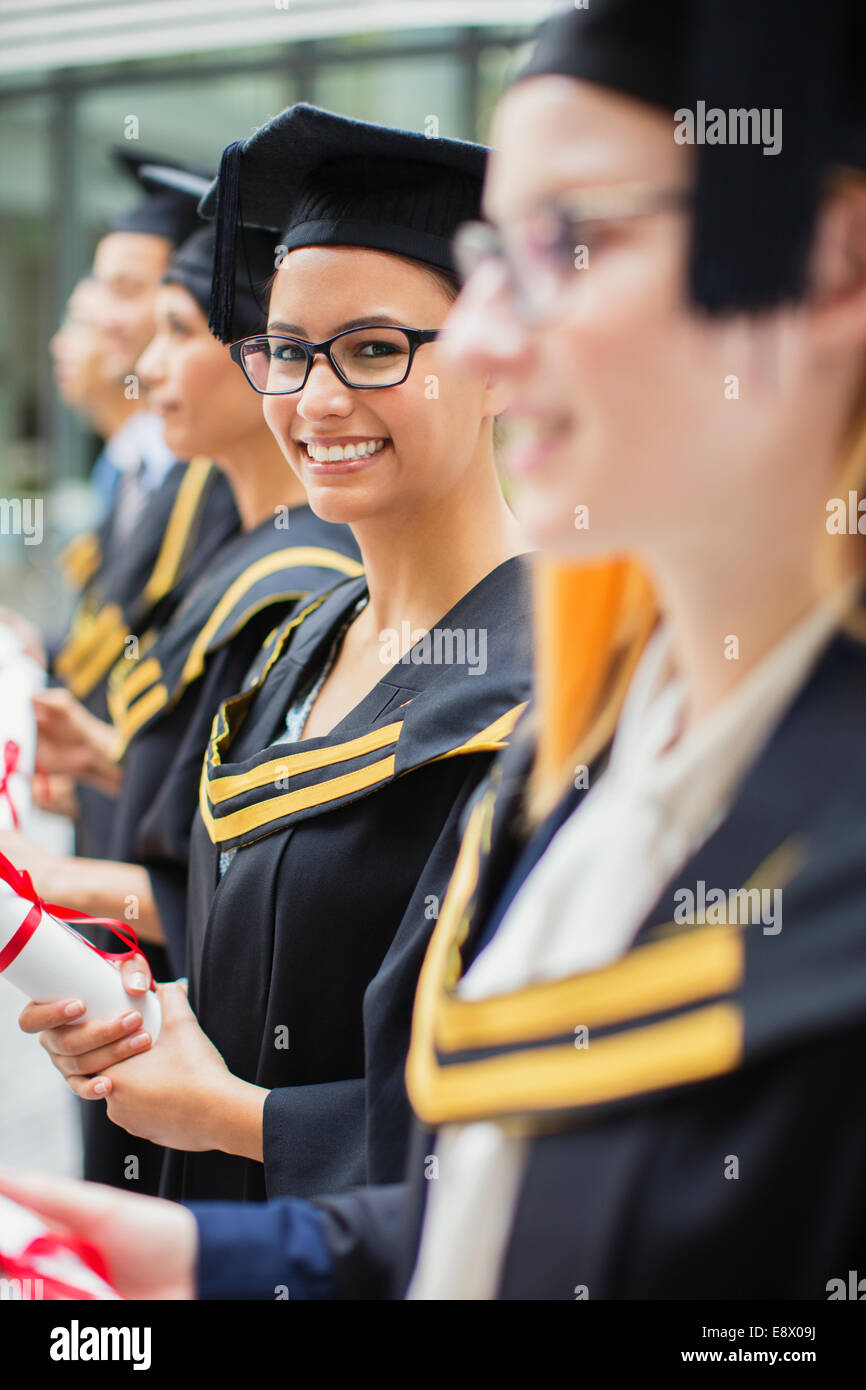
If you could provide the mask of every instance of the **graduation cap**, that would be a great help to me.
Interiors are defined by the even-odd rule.
[[[257,229],[246,229],[244,235],[245,258],[236,270],[230,331],[232,340],[262,332],[266,326],[267,308],[267,286],[276,269],[278,237],[275,233]],[[180,284],[190,293],[205,315],[209,315],[212,287],[216,233],[213,224],[200,226],[173,255],[162,282]]]
[[[303,103],[287,108],[246,140],[230,145],[223,153],[219,175],[201,205],[202,216],[216,218],[216,260],[210,325],[216,336],[229,341],[238,246],[243,251],[247,227],[274,229],[287,252],[302,246],[327,245],[360,246],[406,256],[443,270],[452,271],[451,240],[459,223],[478,216],[487,152],[482,145],[399,130],[350,119]]]
[[[141,233],[166,238],[178,246],[201,224],[196,208],[212,179],[212,171],[203,166],[183,164],[144,154],[133,154],[118,146],[113,152],[116,161],[136,182],[145,196],[131,208],[120,213],[112,221],[110,230]]]
[[[690,274],[693,301],[711,312],[756,311],[801,298],[806,288],[809,253],[820,199],[834,165],[866,170],[866,2],[855,0],[679,0],[591,0],[587,6],[558,14],[542,26],[536,47],[517,80],[555,73],[597,83],[675,113],[680,143],[696,143],[698,159]]]

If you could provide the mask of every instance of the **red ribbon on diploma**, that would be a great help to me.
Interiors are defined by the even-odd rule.
[[[74,1237],[61,1237],[48,1233],[32,1240],[18,1258],[13,1258],[0,1252],[0,1269],[6,1277],[29,1281],[30,1286],[36,1280],[41,1281],[41,1298],[48,1299],[95,1300],[99,1295],[68,1284],[40,1268],[39,1259],[72,1253],[76,1256],[96,1275],[111,1286],[107,1269],[103,1258],[95,1247]]]
[[[17,770],[20,754],[20,746],[15,740],[9,739],[6,743],[4,749],[4,768],[2,780],[0,784],[0,797],[4,797],[8,803],[12,817],[13,827],[17,829],[19,825],[19,816],[9,786],[9,780],[12,774]]]
[[[43,912],[60,919],[75,936],[98,955],[111,962],[120,962],[133,957],[140,950],[137,934],[132,927],[113,918],[93,917],[83,912],[45,901],[37,893],[27,872],[19,869],[4,855],[0,852],[0,880],[5,881],[19,896],[33,905],[21,925],[7,944],[0,952],[0,974],[19,956],[38,927]],[[103,951],[69,925],[71,921],[106,926],[120,939],[126,943],[129,949],[123,952],[114,953]],[[155,982],[151,979],[151,990],[156,991]]]

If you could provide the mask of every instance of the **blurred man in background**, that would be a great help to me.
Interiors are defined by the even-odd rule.
[[[105,521],[112,507],[119,471],[110,458],[110,443],[120,432],[129,419],[140,410],[139,402],[129,398],[115,372],[109,370],[110,359],[107,350],[107,337],[101,321],[104,317],[104,292],[98,281],[90,274],[78,281],[71,295],[60,325],[50,342],[55,384],[59,395],[64,404],[82,416],[104,443],[104,448],[94,466],[90,479],[101,503],[100,521]]]
[[[184,241],[198,223],[196,209],[206,175],[157,159],[115,151],[118,162],[133,177],[147,196],[114,219],[110,230],[96,245],[92,274],[99,293],[95,301],[96,327],[101,332],[103,369],[107,379],[132,407],[115,433],[106,439],[106,447],[94,470],[93,485],[114,504],[109,533],[104,539],[104,556],[118,553],[128,539],[145,496],[160,487],[175,460],[164,441],[161,421],[147,409],[134,366],[155,332],[154,307],[156,294],[173,249]],[[178,185],[174,188],[165,188],[165,169],[172,170]]]

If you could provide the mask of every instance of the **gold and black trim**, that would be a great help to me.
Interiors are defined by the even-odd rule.
[[[406,1076],[408,1094],[418,1117],[429,1126],[487,1118],[538,1128],[556,1115],[715,1077],[737,1068],[744,1055],[744,1019],[741,994],[745,976],[746,938],[742,925],[686,926],[671,922],[649,930],[632,950],[610,966],[480,1001],[461,999],[456,990],[463,971],[462,953],[473,919],[473,910],[494,811],[495,793],[489,790],[470,817],[452,880],[422,968],[417,990]],[[802,861],[800,847],[791,841],[763,861],[746,885],[746,890],[784,883],[795,875]],[[579,1026],[591,1029],[594,1035],[586,1048],[575,1047],[574,1032]]]
[[[481,752],[500,752],[526,706],[525,702],[505,712],[485,728],[435,756],[403,759],[398,765],[398,750],[406,719],[396,719],[353,738],[325,744],[310,740],[312,746],[266,759],[242,773],[220,773],[221,748],[231,734],[226,706],[215,721],[202,775],[200,803],[202,818],[214,845],[240,844],[283,828],[296,817],[318,808],[345,804],[417,768],[452,757]],[[297,784],[292,790],[282,790],[290,779]]]
[[[349,556],[337,551],[316,546],[282,548],[262,556],[239,575],[223,596],[194,641],[184,664],[180,682],[185,686],[200,676],[204,668],[206,656],[218,643],[230,639],[254,614],[273,603],[273,595],[268,593],[249,608],[238,609],[247,592],[259,582],[285,570],[306,567],[327,570],[352,578],[363,575],[363,567]],[[283,598],[304,598],[304,591],[283,594]]]
[[[273,580],[291,570],[293,583],[301,569],[335,571],[337,575],[356,577],[363,571],[358,562],[340,552],[316,546],[302,546],[274,550],[260,556],[233,580],[178,658],[171,671],[166,669],[167,656],[158,657],[159,645],[133,666],[123,660],[111,673],[109,707],[118,736],[116,756],[121,758],[130,741],[150,720],[175,703],[187,688],[203,674],[208,655],[233,637],[259,612],[277,602],[291,603],[303,600],[308,589],[274,587]]]
[[[55,660],[55,670],[69,690],[79,699],[85,699],[123,653],[128,628],[122,609],[115,603],[107,603],[95,613],[86,604],[76,613],[69,636]]]
[[[151,609],[170,592],[187,565],[209,489],[216,473],[215,465],[208,457],[198,456],[190,461],[185,471],[154,566],[143,592],[143,600]]]
[[[86,699],[123,655],[126,640],[136,625],[135,614],[126,614],[115,601],[96,606],[92,599],[85,599],[74,617],[70,633],[54,663],[56,673],[77,698]],[[215,465],[207,458],[197,457],[186,466],[154,565],[140,598],[133,606],[141,617],[146,618],[177,582],[189,558],[212,481],[216,474]]]
[[[101,548],[98,534],[94,531],[90,531],[76,537],[65,546],[59,557],[58,564],[65,582],[69,588],[80,592],[84,589],[97,572],[102,562]]]
[[[213,845],[234,849],[285,830],[299,821],[342,808],[412,773],[445,760],[479,755],[488,759],[505,748],[527,706],[532,671],[522,621],[528,616],[529,597],[517,557],[496,568],[446,615],[442,627],[485,628],[493,657],[480,682],[468,677],[463,663],[414,659],[414,647],[390,667],[357,707],[327,735],[286,742],[273,741],[289,703],[296,698],[310,672],[319,668],[346,618],[364,591],[363,580],[334,586],[294,619],[268,635],[245,690],[222,705],[213,723],[200,784],[200,813]],[[266,679],[284,654],[277,680]]]

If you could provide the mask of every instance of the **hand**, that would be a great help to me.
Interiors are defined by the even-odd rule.
[[[188,1300],[196,1297],[197,1227],[192,1213],[177,1203],[118,1191],[110,1187],[37,1174],[25,1174],[2,1169],[0,1173],[0,1192],[41,1216],[55,1230],[73,1234],[97,1247],[106,1263],[110,1280],[124,1298],[136,1300]]]
[[[157,1047],[141,1049],[136,1055],[101,1069],[99,1076],[73,1087],[85,1098],[107,1098],[108,1118],[131,1134],[167,1147],[190,1151],[202,1151],[221,1147],[221,1127],[224,1114],[231,1110],[236,1091],[252,1089],[231,1074],[219,1052],[203,1032],[189,1004],[184,983],[178,982],[157,986],[163,1015]]]
[[[23,652],[44,669],[47,665],[47,658],[41,633],[35,625],[12,610],[4,606],[0,606],[0,624],[5,624],[16,636]]]
[[[96,1092],[84,1080],[104,1068],[152,1045],[152,1038],[142,1028],[142,1015],[133,1008],[116,1019],[100,1022],[83,1021],[85,1008],[81,1000],[68,999],[44,1004],[30,1002],[19,1016],[19,1026],[24,1033],[38,1033],[40,1042],[53,1063],[76,1093],[87,1098],[104,1098],[109,1087]],[[133,1003],[148,991],[151,978],[149,965],[141,954],[121,963],[122,982]]]
[[[10,859],[16,867],[27,871],[41,897],[48,901],[61,901],[65,878],[64,869],[68,861],[63,857],[46,850],[17,830],[0,830],[0,851]]]
[[[113,758],[116,736],[112,725],[95,717],[67,689],[47,689],[33,696],[32,704],[37,726],[36,765],[38,772],[65,774],[115,795],[122,779],[122,772]]]
[[[53,814],[75,819],[78,815],[79,807],[75,791],[75,780],[66,774],[48,774],[39,772],[32,778],[32,791],[33,803],[40,809]]]
[[[0,850],[18,867],[28,872],[39,895],[45,900],[87,913],[91,917],[129,921],[130,901],[136,901],[138,915],[132,918],[139,940],[163,943],[165,937],[147,870],[143,866],[109,860],[53,855],[17,831],[0,830]],[[55,1024],[43,1023],[37,1031]],[[146,961],[141,961],[147,971]]]

